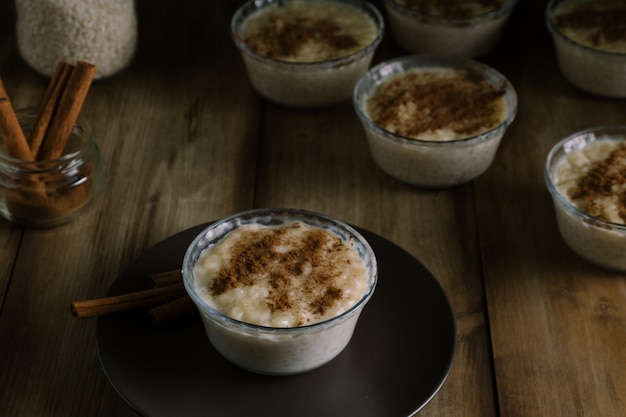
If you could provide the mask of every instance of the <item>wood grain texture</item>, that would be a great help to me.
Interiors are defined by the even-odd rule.
[[[68,225],[52,229],[23,229],[0,220],[0,416],[84,417],[137,416],[106,381],[96,353],[95,321],[72,319],[69,309],[71,301],[103,296],[119,273],[148,248],[167,237],[195,225],[253,207],[296,207],[322,212],[384,236],[415,256],[434,274],[448,295],[458,323],[457,353],[450,376],[437,396],[418,415],[429,417],[626,416],[626,332],[624,275],[601,270],[576,257],[560,239],[549,194],[543,181],[543,165],[550,147],[566,135],[593,125],[626,122],[626,101],[602,99],[579,92],[561,77],[543,18],[546,0],[519,1],[499,47],[483,59],[507,76],[517,90],[520,109],[488,172],[472,183],[443,190],[424,190],[402,184],[383,173],[370,156],[363,130],[349,100],[328,110],[294,111],[263,101],[251,88],[242,62],[230,38],[230,18],[240,1],[154,1],[137,1],[140,33],[137,53],[129,68],[112,78],[93,82],[82,113],[91,122],[105,166],[105,185],[93,210]],[[37,105],[49,81],[34,73],[19,57],[15,41],[12,2],[0,2],[0,74],[16,108]],[[403,54],[387,31],[374,63]],[[383,11],[381,0],[373,1]]]
[[[548,152],[556,142],[577,131],[602,124],[623,124],[626,120],[626,101],[594,97],[578,91],[561,76],[549,35],[545,29],[529,32],[526,21],[542,19],[545,3],[538,2],[522,2],[516,13],[528,19],[513,19],[508,39],[512,47],[508,52],[500,55],[495,61],[518,89],[520,107],[517,119],[507,134],[491,169],[476,182],[477,215],[485,275],[485,283],[500,416],[619,416],[626,414],[626,378],[623,370],[626,366],[626,318],[623,311],[626,300],[625,274],[606,271],[588,264],[570,251],[560,237],[551,200],[543,178],[543,169]]]

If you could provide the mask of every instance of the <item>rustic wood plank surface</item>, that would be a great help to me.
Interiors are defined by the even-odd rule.
[[[528,21],[541,22],[544,17],[544,2],[521,2],[517,11],[528,19],[514,19],[508,33],[526,33],[525,37],[511,35],[508,52],[496,57],[498,65],[517,88],[520,106],[517,119],[508,133],[490,170],[476,182],[477,217],[484,267],[484,274],[500,416],[626,416],[626,374],[626,319],[624,313],[626,290],[623,273],[609,272],[591,265],[569,250],[559,235],[551,199],[544,181],[543,170],[549,149],[560,140],[582,129],[609,124],[626,124],[626,101],[595,97],[575,89],[560,74],[548,31],[542,26],[529,30]]]
[[[517,90],[520,107],[515,122],[505,136],[492,167],[475,182],[444,190],[422,190],[397,182],[380,171],[369,154],[363,130],[350,102],[325,110],[295,111],[265,102],[253,92],[229,33],[229,20],[240,1],[141,1],[137,2],[140,26],[139,48],[131,65],[122,73],[93,85],[83,112],[93,126],[103,157],[107,181],[93,210],[69,224],[55,229],[24,229],[0,220],[0,416],[137,416],[108,383],[97,358],[94,320],[77,321],[68,314],[70,301],[102,296],[122,270],[152,245],[186,228],[253,207],[296,207],[322,212],[372,231],[398,244],[419,259],[439,280],[451,301],[458,327],[458,347],[452,371],[441,391],[418,415],[423,416],[510,417],[563,416],[618,416],[626,414],[625,289],[623,275],[595,268],[571,253],[559,237],[549,195],[543,181],[543,166],[549,148],[561,138],[580,129],[599,124],[626,123],[626,101],[595,98],[575,90],[560,76],[543,18],[546,1],[527,1],[519,3],[499,47],[483,59],[509,78]],[[38,101],[48,81],[34,72],[20,59],[15,42],[15,16],[11,1],[0,3],[0,75],[16,107],[31,106]],[[402,54],[388,34],[375,57],[375,63]]]
[[[89,214],[64,227],[47,230],[27,230],[20,242],[21,230],[4,221],[0,226],[0,239],[3,243],[0,289],[8,286],[0,326],[0,416],[113,416],[136,415],[108,384],[100,367],[95,346],[95,321],[76,321],[69,313],[70,301],[103,296],[117,275],[141,253],[157,242],[181,230],[250,207],[253,202],[255,162],[259,101],[245,81],[245,74],[231,43],[227,23],[235,8],[228,2],[193,2],[184,7],[168,1],[138,2],[139,28],[139,45],[135,59],[128,69],[114,78],[95,82],[82,112],[90,121],[101,149],[105,168],[106,182],[97,205]],[[2,2],[2,36],[4,53],[0,68],[5,85],[17,108],[37,103],[48,81],[28,68],[17,56],[11,19],[5,14],[9,2]]]

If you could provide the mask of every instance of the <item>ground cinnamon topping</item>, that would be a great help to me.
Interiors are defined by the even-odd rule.
[[[590,31],[589,40],[594,45],[601,45],[607,43],[612,43],[622,41],[626,41],[626,4],[622,1],[594,1],[583,4],[579,4],[576,8],[558,15],[555,18],[555,23],[561,30],[566,29],[583,30]]]
[[[331,19],[314,18],[302,16],[287,20],[277,14],[270,14],[266,25],[263,30],[243,40],[251,50],[261,55],[276,59],[283,59],[296,56],[303,47],[309,45],[317,45],[321,48],[328,49],[330,53],[338,56],[338,52],[351,49],[359,44],[353,36],[341,33],[341,26]]]
[[[505,85],[497,88],[487,82],[481,75],[467,71],[456,70],[448,71],[431,70],[427,71],[417,71],[401,74],[380,87],[370,100],[370,105],[373,122],[388,130],[405,137],[418,138],[426,132],[433,132],[443,129],[450,129],[460,135],[467,137],[490,130],[502,122],[504,101]]]
[[[315,228],[307,231],[302,238],[284,241],[288,228],[302,228],[302,223],[295,223],[289,226],[251,231],[245,240],[237,242],[232,249],[231,262],[219,271],[210,289],[213,295],[219,295],[234,288],[254,285],[257,280],[267,276],[271,289],[266,302],[271,311],[285,311],[301,304],[303,300],[297,299],[294,291],[295,277],[306,275],[306,280],[300,286],[309,307],[314,313],[322,315],[338,301],[342,299],[343,292],[335,283],[342,275],[342,258],[334,256],[337,251],[350,250],[339,237],[324,230]]]
[[[432,15],[437,15],[449,17],[466,17],[499,9],[504,4],[505,0],[475,0],[471,1],[465,0],[404,0],[399,2],[411,9],[423,14]]]
[[[599,218],[608,221],[600,205],[599,200],[604,199],[612,199],[617,205],[618,213],[621,219],[626,223],[626,187],[623,186],[626,184],[626,143],[620,145],[610,153],[608,157],[592,166],[586,174],[579,180],[578,185],[571,194],[571,198],[581,202],[582,204],[581,209],[591,215]]]

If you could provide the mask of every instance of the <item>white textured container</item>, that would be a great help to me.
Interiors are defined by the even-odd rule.
[[[50,77],[58,61],[64,61],[73,64],[79,60],[89,62],[97,67],[96,79],[108,77],[124,69],[131,61],[136,49],[137,39],[137,21],[134,0],[16,0],[17,19],[16,24],[16,34],[19,53],[32,68],[44,76]]]
[[[391,32],[393,37],[400,46],[408,52],[415,53],[457,55],[468,57],[478,57],[486,54],[493,49],[498,42],[515,5],[518,0],[509,0],[504,2],[501,8],[485,13],[464,17],[452,17],[422,14],[393,0],[384,0],[385,8],[388,14]]]

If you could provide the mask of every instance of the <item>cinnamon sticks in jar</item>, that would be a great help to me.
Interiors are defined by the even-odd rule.
[[[53,91],[44,95],[38,120],[36,124],[43,124],[47,121],[48,127],[45,133],[43,141],[38,149],[35,149],[35,138],[31,138],[31,152],[36,155],[36,160],[46,160],[55,159],[61,156],[81,110],[91,84],[96,73],[96,66],[79,60],[73,68],[68,64],[62,62],[58,64],[48,89]]]
[[[15,112],[4,88],[0,88],[0,133],[4,147],[0,151],[0,215],[18,224],[37,227],[49,227],[66,222],[90,202],[98,189],[101,175],[99,150],[93,139],[90,125],[80,114],[96,72],[96,66],[80,60],[73,65],[60,61],[57,66],[38,107]],[[66,166],[77,167],[70,174]]]
[[[27,161],[56,159],[63,153],[69,137],[79,115],[88,92],[97,70],[95,66],[84,61],[77,61],[75,65],[60,61],[57,65],[39,107],[38,117],[27,140],[6,92],[0,79],[0,132],[4,138],[6,151],[11,157]]]
[[[14,158],[29,161],[33,159],[32,154],[12,105],[1,80],[0,81],[0,135],[3,137],[5,150],[8,155]]]

